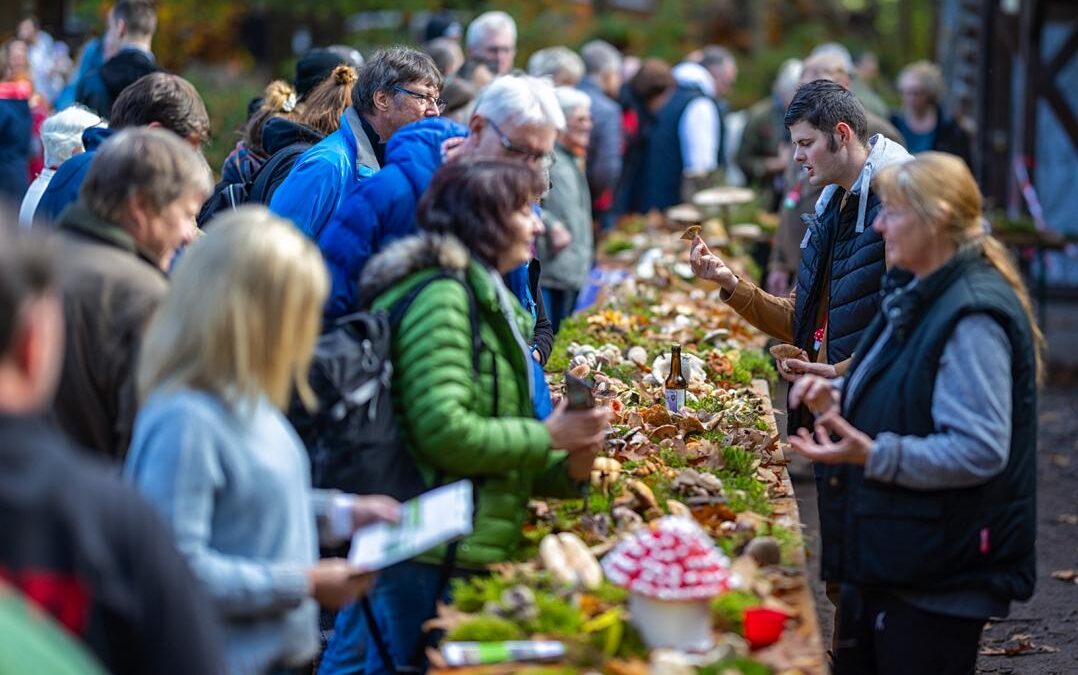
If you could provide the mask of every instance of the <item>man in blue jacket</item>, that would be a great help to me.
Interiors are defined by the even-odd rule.
[[[411,122],[440,114],[445,105],[440,98],[443,81],[442,75],[428,55],[410,48],[391,48],[377,53],[360,71],[353,93],[353,105],[342,115],[340,128],[304,153],[296,162],[288,176],[272,196],[269,206],[274,213],[291,220],[307,235],[316,239],[340,206],[345,194],[359,182],[375,174],[385,161],[386,144],[399,128]]]
[[[143,126],[164,128],[179,136],[198,150],[209,135],[210,123],[205,106],[197,91],[188,81],[176,75],[158,72],[143,77],[122,92],[113,106],[111,128],[91,127],[82,132],[85,152],[72,157],[60,165],[42,196],[33,219],[51,223],[57,222],[62,211],[78,199],[80,189],[98,147],[115,132],[127,128]]]

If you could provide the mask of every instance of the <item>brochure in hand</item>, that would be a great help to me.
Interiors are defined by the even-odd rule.
[[[434,489],[402,504],[399,523],[375,523],[354,532],[348,562],[366,572],[379,570],[420,555],[441,544],[469,535],[473,526],[473,487],[470,481],[464,480]]]

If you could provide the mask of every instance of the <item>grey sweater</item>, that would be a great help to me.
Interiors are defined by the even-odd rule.
[[[1012,406],[1011,347],[1004,328],[987,314],[973,314],[960,319],[945,346],[937,373],[931,410],[935,432],[925,437],[906,436],[885,432],[876,437],[864,470],[867,478],[916,490],[932,490],[967,487],[983,483],[1002,472],[1008,462],[1012,428],[1011,419]],[[939,593],[901,592],[899,596],[920,609],[947,615],[979,619],[1008,614],[1009,602],[987,591],[968,590]],[[889,325],[867,354],[861,366],[845,384],[844,397],[855,397],[861,383],[858,376],[888,343],[891,329]]]
[[[138,413],[124,473],[157,508],[172,527],[177,546],[220,610],[225,627],[226,655],[230,673],[263,673],[271,668],[297,666],[311,661],[317,650],[317,606],[309,596],[307,570],[317,561],[317,538],[308,457],[293,429],[280,412],[265,398],[247,402],[234,411],[210,394],[188,389],[158,391]]]

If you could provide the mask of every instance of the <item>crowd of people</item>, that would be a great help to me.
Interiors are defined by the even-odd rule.
[[[780,66],[769,96],[747,110],[739,134],[727,99],[739,71],[732,51],[708,45],[676,64],[624,55],[604,41],[539,50],[517,72],[516,23],[502,11],[482,13],[464,28],[450,15],[434,15],[421,48],[391,47],[363,56],[346,45],[313,49],[299,58],[293,81],[274,80],[252,104],[238,142],[215,175],[199,150],[210,134],[210,117],[196,87],[159,67],[151,51],[158,18],[151,1],[118,0],[102,38],[87,45],[67,81],[50,40],[29,21],[0,51],[0,442],[0,582],[46,610],[111,673],[311,673],[392,673],[424,669],[425,623],[448,594],[447,581],[509,559],[519,544],[530,497],[581,495],[608,428],[609,410],[573,410],[550,396],[543,368],[562,322],[574,312],[594,266],[596,242],[626,214],[657,214],[740,172],[781,220],[765,279],[740,277],[697,236],[689,256],[700,285],[718,284],[722,300],[763,332],[804,351],[777,364],[790,383],[789,443],[816,463],[822,531],[822,569],[837,611],[834,672],[966,673],[972,670],[982,626],[1032,594],[1035,412],[1043,343],[1014,263],[984,225],[980,191],[969,170],[967,133],[943,111],[938,68],[912,63],[898,78],[903,107],[891,115],[842,46],[831,42]],[[465,539],[373,575],[338,558],[341,545],[362,525],[399,518],[398,499],[322,484],[302,416],[322,408],[308,376],[321,339],[355,320],[358,311],[388,315],[394,430],[425,489],[465,477],[475,484],[475,531]]]

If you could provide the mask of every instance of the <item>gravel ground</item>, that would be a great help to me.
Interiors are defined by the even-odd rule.
[[[1038,578],[1034,597],[1028,603],[1014,604],[1008,618],[990,622],[983,635],[977,673],[996,675],[1072,675],[1078,672],[1078,583],[1061,581],[1052,577],[1053,571],[1078,570],[1078,386],[1053,385],[1044,389],[1040,399],[1038,453]],[[810,554],[808,559],[823,641],[830,644],[833,621],[833,610],[823,591],[816,555],[819,547],[815,488],[808,463],[795,457],[790,468],[805,530],[805,540]],[[1000,650],[1023,651],[1022,655],[986,655],[984,651]],[[784,409],[785,391],[776,391],[777,410]]]

